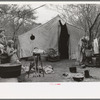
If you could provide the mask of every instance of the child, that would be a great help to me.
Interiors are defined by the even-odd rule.
[[[7,53],[10,58],[10,63],[20,63],[19,59],[18,58],[16,52],[17,54],[17,50],[15,49],[14,48],[14,41],[12,40],[8,40],[7,49]]]

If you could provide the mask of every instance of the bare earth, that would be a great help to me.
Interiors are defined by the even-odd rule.
[[[77,72],[84,72],[84,70],[89,70],[89,74],[93,77],[91,78],[83,78],[85,79],[81,82],[100,82],[100,68],[92,67],[83,68],[79,66],[75,63],[75,60],[64,60],[56,62],[48,62],[44,60],[43,63],[43,65],[51,65],[54,69],[54,73],[49,74],[45,74],[44,78],[42,74],[41,73],[41,77],[33,77],[33,73],[31,73],[29,79],[28,76],[25,72],[23,72],[20,74],[22,75],[17,78],[8,78],[6,79],[0,78],[0,82],[76,82],[71,78],[69,78],[65,76],[62,75],[67,72],[68,73],[70,73],[69,68],[70,67],[75,66],[73,67],[77,67]],[[31,61],[27,61],[23,60],[22,63],[25,67],[25,65],[29,66],[30,62]]]
[[[33,73],[31,74],[30,75],[29,79],[26,73],[22,73],[20,77],[18,79],[19,82],[75,82],[72,78],[68,78],[65,76],[62,75],[66,72],[70,73],[69,72],[69,67],[76,66],[77,68],[77,72],[85,72],[83,71],[88,69],[90,74],[92,77],[93,78],[86,78],[81,82],[99,82],[100,80],[100,68],[86,67],[88,68],[82,68],[79,66],[75,64],[75,60],[61,60],[63,61],[53,62],[49,62],[43,61],[43,65],[51,65],[54,69],[54,73],[50,74],[45,74],[44,78],[41,73],[41,77],[33,77]],[[25,62],[27,61],[22,61],[23,65],[29,65],[29,61]]]

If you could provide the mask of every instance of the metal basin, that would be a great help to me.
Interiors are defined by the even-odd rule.
[[[19,76],[20,76],[21,72],[21,64],[14,64],[9,63],[5,64],[0,64],[0,77],[3,78],[15,78]]]

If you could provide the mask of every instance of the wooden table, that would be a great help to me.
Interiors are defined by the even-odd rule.
[[[42,69],[43,75],[44,78],[44,71],[42,62],[41,58],[41,54],[39,53],[34,53],[33,51],[33,55],[35,58],[35,69],[36,73],[40,74],[39,73],[39,69],[40,71],[38,64],[39,66],[39,61]]]

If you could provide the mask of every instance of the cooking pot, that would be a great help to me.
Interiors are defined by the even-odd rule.
[[[73,76],[74,81],[81,82],[79,81],[83,81],[84,77],[84,75],[80,73]]]

